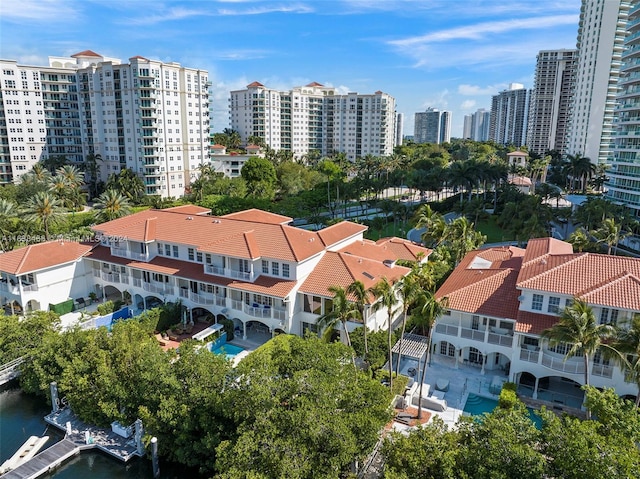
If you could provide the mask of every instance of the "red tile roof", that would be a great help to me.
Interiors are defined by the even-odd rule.
[[[0,271],[12,274],[19,275],[36,271],[75,261],[90,251],[97,243],[84,243],[61,241],[51,241],[49,242],[35,244],[0,254]]]
[[[71,55],[72,58],[83,57],[103,57],[91,50],[86,50],[81,52]]]
[[[308,87],[322,87],[323,85],[319,83],[314,81],[306,85]]]
[[[368,240],[356,241],[342,248],[339,252],[382,262],[386,260],[395,261],[399,259],[415,261],[421,252],[425,259],[432,252],[429,249],[418,246],[411,242],[397,238],[385,238],[375,242]]]
[[[148,59],[142,56],[138,55],[131,57],[130,60],[134,59],[138,59],[146,61],[148,61]]]
[[[228,218],[237,220],[271,224],[287,224],[291,222],[293,218],[257,209],[251,209],[225,215],[221,218]]]
[[[588,253],[572,253],[570,244],[550,238],[542,238],[529,241],[526,251],[516,248],[495,248],[470,252],[435,294],[439,298],[448,297],[451,309],[517,320],[516,331],[538,333],[550,326],[557,320],[557,315],[532,313],[518,310],[520,290],[531,290],[546,293],[580,298],[591,304],[640,312],[640,259]]]
[[[256,81],[255,81],[246,86],[248,87],[246,88],[260,87],[264,87],[264,85]]]
[[[368,227],[363,225],[347,221],[343,221],[318,231],[317,234],[321,241],[326,247],[330,247],[339,242],[362,233],[368,229]]]
[[[518,151],[515,151],[507,153],[507,156],[529,156],[528,153],[520,151],[516,150]]]
[[[212,212],[209,208],[205,208],[197,205],[188,204],[186,205],[177,206],[163,209],[163,211],[168,211],[176,213],[184,214],[189,215],[207,215]]]
[[[361,281],[367,289],[373,286],[385,276],[391,283],[396,281],[407,274],[410,270],[401,266],[388,267],[377,261],[337,252],[327,252],[304,282],[300,288],[300,292],[330,297],[333,295],[327,290],[331,286],[340,286],[345,288],[356,280]]]

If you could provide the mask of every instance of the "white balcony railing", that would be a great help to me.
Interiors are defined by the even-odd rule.
[[[286,310],[278,309],[273,309],[273,318],[283,321],[286,319]]]
[[[214,299],[212,295],[208,295],[196,293],[191,292],[189,295],[189,299],[194,302],[205,305],[210,305],[214,304]]]
[[[169,285],[160,285],[147,282],[142,282],[142,286],[144,290],[149,292],[166,295],[173,294],[173,287]],[[134,281],[135,283],[135,278]]]
[[[10,283],[4,282],[0,282],[0,290],[6,292],[10,293],[14,295],[18,295],[19,294],[19,290],[18,286],[9,284]]]
[[[99,278],[101,277],[101,271],[96,269],[94,269],[93,272],[93,276]]]
[[[452,336],[458,336],[458,327],[453,325],[443,324],[436,324],[435,330],[437,333],[444,334]]]
[[[523,349],[520,352],[520,360],[526,361],[528,362],[537,363],[539,359],[539,355],[540,355],[539,351],[531,351]]]
[[[584,363],[581,358],[577,360],[575,359],[569,359],[565,361],[563,358],[559,358],[551,355],[547,353],[543,352],[542,359],[542,365],[551,369],[568,373],[575,374],[584,374],[585,369],[584,367]]]
[[[218,295],[214,296],[215,300],[215,304],[222,307],[226,306],[226,298],[222,296],[216,296]]]
[[[595,376],[599,376],[608,378],[612,378],[613,374],[613,367],[608,365],[598,364],[593,364],[592,370],[592,374]]]
[[[142,280],[139,278],[135,278],[134,276],[133,281],[133,286],[136,287],[142,287]]]
[[[250,281],[252,276],[251,273],[237,270],[229,269],[229,276],[235,279],[238,279],[246,281]]]
[[[251,316],[262,318],[266,318],[271,317],[271,308],[267,306],[267,307],[261,305],[255,306],[251,306],[245,305],[244,310],[245,313]]]
[[[185,288],[180,288],[179,291],[179,297],[184,298],[189,298],[189,290]]]
[[[210,264],[206,264],[205,267],[205,272],[208,274],[223,276],[225,275],[225,270],[223,267],[217,266]]]
[[[115,256],[122,257],[139,261],[148,262],[150,255],[149,253],[144,253],[134,252],[129,250],[125,248],[121,248],[111,247],[111,254]]]
[[[23,292],[33,292],[38,291],[38,286],[35,284],[31,284],[33,285],[23,285],[22,288]]]
[[[497,333],[489,333],[488,338],[488,343],[493,344],[501,345],[502,346],[511,347],[513,343],[513,336],[496,334]]]
[[[233,300],[233,298],[231,302],[232,304],[232,309],[242,311],[244,303],[240,300]]]
[[[485,338],[485,333],[486,332],[477,330],[465,328],[461,328],[461,337],[464,338],[471,339],[477,341],[484,342]]]

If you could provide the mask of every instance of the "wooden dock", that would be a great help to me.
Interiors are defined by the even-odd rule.
[[[46,416],[44,421],[66,432],[65,438],[4,475],[0,476],[1,479],[34,479],[60,466],[63,462],[85,450],[100,450],[121,461],[128,462],[131,458],[142,456],[133,438],[125,438],[107,429],[88,425],[77,418],[69,408],[64,408]],[[71,434],[67,428],[67,423],[70,424]]]

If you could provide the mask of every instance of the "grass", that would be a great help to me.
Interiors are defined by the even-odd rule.
[[[509,241],[514,241],[515,238],[497,225],[496,221],[496,217],[492,215],[485,219],[482,219],[475,225],[475,229],[487,237],[486,243],[493,243]]]
[[[406,235],[410,228],[408,222],[399,221],[394,225],[394,221],[389,221],[389,223],[383,226],[382,230],[374,229],[371,225],[369,228],[364,234],[365,238],[376,241],[381,238],[390,237],[394,236],[402,238],[406,238]]]

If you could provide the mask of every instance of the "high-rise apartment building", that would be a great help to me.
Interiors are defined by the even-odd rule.
[[[464,119],[463,134],[463,138],[478,141],[487,141],[489,138],[490,112],[484,109],[478,109],[475,113],[471,114],[465,115]]]
[[[566,148],[566,138],[572,100],[577,62],[577,50],[562,49],[539,51],[537,58],[534,85],[531,91],[527,137],[526,143],[530,151],[543,155],[547,150],[555,150],[564,155]]]
[[[404,126],[404,115],[401,113],[397,113],[396,120],[396,146],[400,146],[403,144],[404,134],[403,130]]]
[[[376,156],[390,156],[396,143],[396,123],[395,98],[380,91],[370,94],[349,93],[341,95],[332,87],[327,87],[315,82],[286,91],[272,90],[257,82],[253,82],[243,90],[232,91],[230,95],[230,116],[231,128],[238,131],[245,144],[250,136],[261,137],[272,149],[290,151],[299,158],[314,151],[326,156],[338,152],[344,152],[350,160],[369,154]]]
[[[620,69],[630,2],[626,0],[582,0],[577,41],[578,57],[573,103],[567,148],[568,154],[580,154],[591,159],[593,163],[610,161],[614,136],[614,128],[613,124]]]
[[[613,157],[608,161],[611,166],[608,172],[609,180],[607,186],[607,198],[617,203],[623,203],[634,211],[635,216],[640,217],[640,0],[632,0],[627,26],[628,33],[622,58],[623,62],[619,82],[618,104],[616,110],[616,120],[617,132]]]
[[[15,182],[37,162],[50,156],[63,156],[73,164],[80,166],[89,153],[101,155],[100,172],[102,180],[124,168],[130,168],[144,180],[147,194],[168,197],[182,196],[200,164],[209,160],[209,126],[208,73],[203,70],[183,67],[176,63],[165,63],[138,56],[130,58],[128,64],[88,50],[68,57],[49,57],[49,66],[25,66],[9,60],[0,60],[0,114],[0,183]]]
[[[516,83],[511,83],[508,89],[504,90],[496,95],[492,96],[492,103],[490,115],[489,135],[489,139],[495,141],[500,144],[512,144],[516,146],[525,145],[526,139],[527,126],[530,92],[522,84]]]
[[[449,142],[451,134],[451,112],[447,111],[442,111],[432,108],[427,108],[426,112],[421,112],[415,113],[414,134],[414,141],[417,143],[432,143],[437,144]]]

